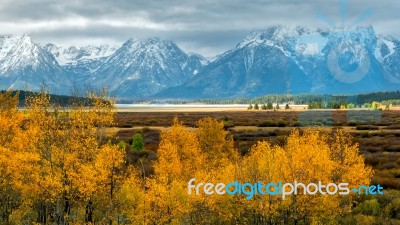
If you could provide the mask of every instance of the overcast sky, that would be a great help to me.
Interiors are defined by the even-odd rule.
[[[34,41],[42,43],[50,42],[61,45],[77,45],[107,43],[120,45],[129,38],[136,38],[140,39],[154,37],[175,41],[182,49],[199,53],[209,57],[219,54],[233,47],[251,32],[264,29],[270,26],[277,25],[316,27],[329,27],[324,21],[316,17],[318,13],[323,14],[337,25],[341,25],[341,12],[346,12],[346,23],[350,24],[367,10],[371,10],[372,14],[359,24],[359,26],[372,25],[378,33],[392,35],[396,37],[400,37],[400,0],[347,0],[347,10],[340,10],[340,0],[254,0],[250,1],[228,0],[66,0],[0,0],[0,33],[4,35],[9,34],[29,34]]]

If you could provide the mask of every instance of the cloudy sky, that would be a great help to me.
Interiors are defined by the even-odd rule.
[[[337,25],[341,24],[342,15],[344,15],[346,23],[350,24],[359,17],[363,15],[369,15],[357,25],[373,25],[377,33],[400,37],[400,15],[400,2],[396,0],[348,0],[346,6],[342,5],[342,11],[340,0],[254,0],[248,1],[228,0],[64,0],[0,0],[0,31],[1,35],[16,34],[29,34],[34,41],[42,43],[50,42],[61,45],[76,45],[108,43],[120,45],[129,38],[136,38],[140,39],[155,37],[174,41],[182,48],[187,51],[197,52],[210,57],[232,48],[252,31],[262,30],[270,26],[277,25],[317,27],[328,27],[327,23],[317,18],[316,14],[323,14]]]

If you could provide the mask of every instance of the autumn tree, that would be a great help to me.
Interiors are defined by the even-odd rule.
[[[93,195],[102,186],[99,182],[105,173],[101,173],[96,166],[97,156],[101,153],[108,138],[104,130],[107,126],[112,126],[114,119],[114,110],[111,102],[104,97],[89,92],[88,98],[89,104],[72,103],[68,111],[52,103],[48,94],[43,92],[27,98],[28,115],[28,124],[38,129],[36,136],[39,137],[32,148],[39,157],[37,172],[26,185],[29,190],[25,197],[33,204],[27,206],[37,212],[36,221],[40,223],[54,222],[60,224],[64,224],[76,221],[83,221],[77,215],[84,215],[92,212],[86,206],[91,204]],[[119,160],[123,160],[123,154]],[[24,213],[30,213],[26,209]],[[110,184],[109,180],[105,181]]]
[[[228,132],[224,130],[224,123],[208,117],[199,120],[196,124],[197,125],[196,134],[197,139],[200,145],[200,149],[205,155],[208,160],[208,164],[211,166],[214,162],[219,164],[225,160],[236,160],[238,156],[234,148],[234,143],[232,137]]]
[[[24,207],[24,203],[20,197],[27,189],[25,185],[29,178],[36,173],[36,165],[40,156],[33,151],[36,140],[37,127],[30,126],[25,120],[25,114],[17,109],[19,93],[14,93],[11,91],[0,93],[0,191],[0,223],[7,223],[12,221],[11,215],[17,210]]]
[[[347,182],[351,188],[361,185],[368,185],[372,176],[372,169],[365,165],[363,157],[359,154],[358,145],[354,143],[349,135],[338,130],[332,135],[316,130],[307,130],[302,133],[298,130],[294,130],[288,138],[286,143],[283,147],[273,146],[266,142],[260,142],[251,149],[250,155],[243,160],[243,180],[250,182],[262,181],[266,183],[272,182],[276,183],[280,181],[287,183],[301,182],[305,184],[321,182],[325,184]],[[328,223],[335,223],[339,216],[348,213],[351,207],[352,195],[347,196],[331,195],[301,195],[292,195],[284,200],[275,196],[256,196],[249,202],[243,205],[247,212],[254,215],[249,217],[257,221],[267,221],[271,223]]]
[[[239,159],[238,153],[234,146],[233,136],[229,134],[229,132],[224,129],[224,123],[209,117],[200,120],[196,123],[197,127],[195,133],[199,143],[201,152],[205,158],[204,172],[201,177],[197,177],[197,179],[202,178],[206,181],[216,183],[223,182],[228,183],[236,179],[238,175],[236,172]],[[201,204],[197,203],[196,208],[197,216],[191,215],[197,218],[196,222],[199,223],[206,221],[213,223],[218,223],[231,221],[233,217],[238,216],[238,214],[235,209],[234,197],[226,195],[224,196],[214,195],[212,196],[207,196],[208,200],[203,198]],[[214,215],[211,217],[208,215]]]
[[[8,92],[0,93],[0,224],[7,224],[113,224],[336,224],[339,218],[349,213],[356,199],[352,194],[346,196],[332,195],[290,195],[283,199],[281,195],[255,195],[248,199],[243,195],[220,195],[188,194],[188,181],[195,177],[195,183],[229,183],[235,181],[241,182],[286,183],[300,182],[306,184],[320,181],[325,184],[347,182],[350,188],[369,184],[372,174],[371,168],[365,165],[364,158],[360,155],[358,145],[354,143],[350,135],[340,130],[329,133],[317,129],[295,130],[278,146],[265,141],[257,142],[245,156],[240,156],[234,146],[233,136],[224,127],[224,123],[212,118],[202,118],[196,124],[196,128],[187,128],[175,117],[172,126],[162,132],[153,174],[145,174],[143,169],[126,164],[126,144],[114,145],[107,128],[115,125],[115,111],[112,101],[103,94],[89,93],[86,102],[72,102],[67,109],[54,103],[48,93],[44,92],[27,97],[27,110],[18,110],[18,96]]]
[[[205,165],[204,158],[201,154],[200,147],[195,134],[187,130],[179,120],[175,118],[171,128],[161,134],[161,142],[158,151],[158,160],[154,167],[155,173],[153,177],[147,181],[149,190],[146,194],[147,202],[151,211],[146,219],[152,224],[171,223],[177,223],[185,218],[193,209],[191,200],[192,196],[188,196],[187,191],[187,182],[193,177],[201,177],[201,173],[202,169]]]

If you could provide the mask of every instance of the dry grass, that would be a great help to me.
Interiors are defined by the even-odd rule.
[[[151,162],[155,157],[160,139],[160,133],[169,127],[173,118],[178,117],[190,129],[195,129],[196,121],[205,117],[212,117],[228,124],[227,129],[233,136],[236,148],[243,154],[247,154],[251,146],[261,140],[267,140],[275,144],[283,144],[292,129],[304,125],[316,126],[325,131],[340,129],[350,133],[359,144],[361,152],[364,156],[367,164],[371,165],[375,170],[373,182],[382,185],[386,188],[400,189],[400,110],[380,111],[346,111],[340,110],[326,111],[320,110],[314,111],[281,110],[277,111],[239,111],[207,112],[118,112],[117,117],[118,127],[110,128],[108,132],[116,136],[115,142],[121,141],[130,142],[133,135],[138,132],[143,133],[146,150],[154,153],[148,153],[150,157],[147,167],[151,167]],[[130,159],[135,161],[139,156],[133,155]]]

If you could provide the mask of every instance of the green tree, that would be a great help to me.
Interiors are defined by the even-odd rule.
[[[273,104],[270,102],[268,102],[267,105],[267,109],[273,109]]]
[[[379,102],[374,101],[373,103],[372,101],[372,107],[375,111],[376,110],[380,109],[381,105]]]
[[[347,109],[353,109],[357,107],[354,105],[355,104],[350,103],[351,104],[347,104]]]
[[[125,149],[127,145],[127,143],[123,141],[120,141],[118,144],[118,148],[122,150],[126,150]]]
[[[249,110],[253,109],[253,107],[251,103],[250,104],[247,109]]]
[[[276,105],[276,109],[280,109],[279,104],[278,102]]]
[[[142,151],[144,148],[144,144],[142,135],[139,133],[138,133],[133,136],[132,147],[132,149],[138,151]]]
[[[259,106],[258,103],[255,103],[254,109],[257,110],[259,110]]]
[[[263,110],[267,110],[267,107],[264,103],[261,108]]]
[[[286,110],[290,109],[289,105],[290,104],[286,103],[285,108]]]

